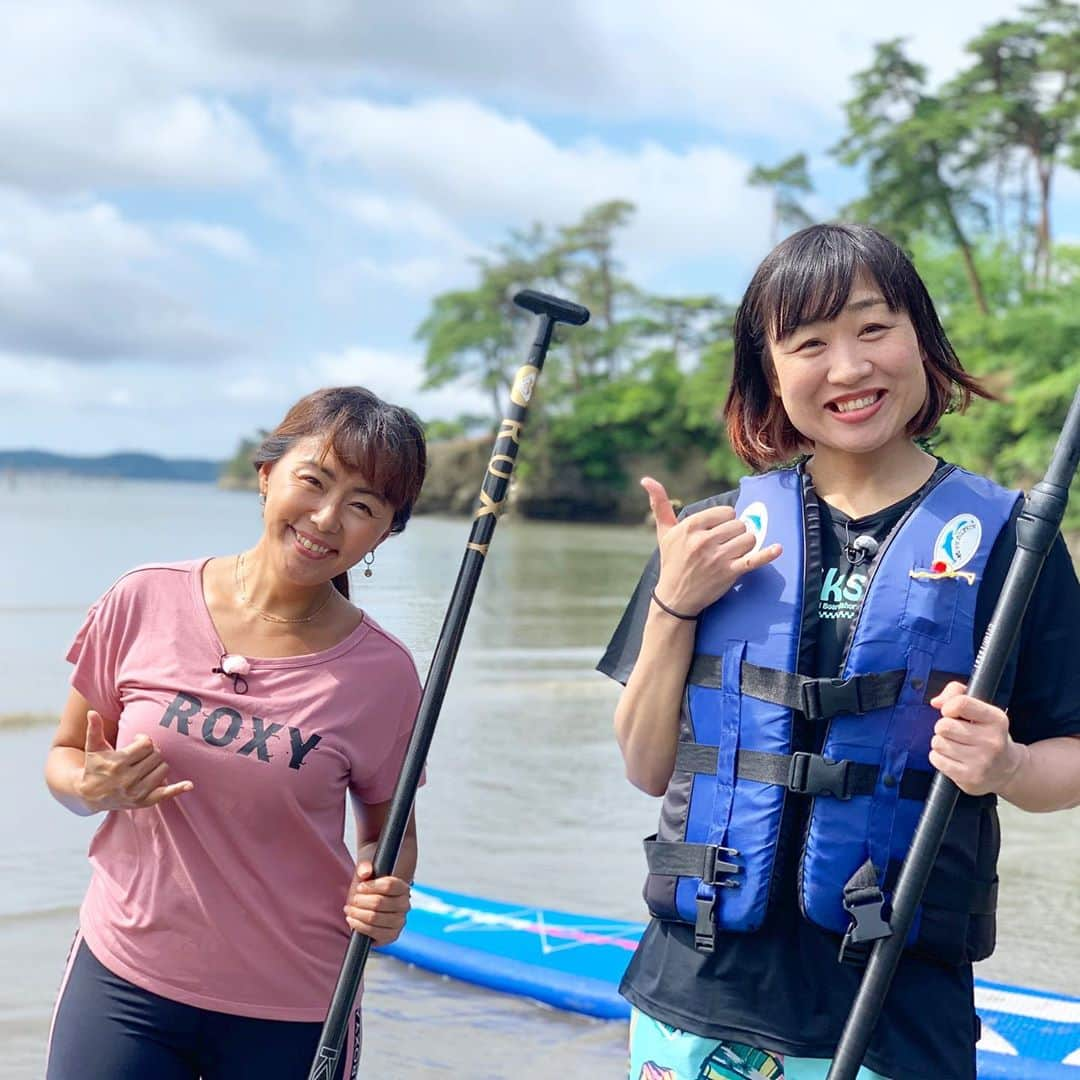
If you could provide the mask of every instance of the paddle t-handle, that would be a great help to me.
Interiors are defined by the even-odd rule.
[[[373,879],[392,874],[412,810],[414,800],[492,534],[504,504],[529,405],[557,322],[581,325],[589,319],[588,309],[569,301],[533,290],[524,290],[513,297],[516,304],[540,316],[527,361],[518,370],[482,484],[469,538],[440,632],[395,790],[373,856]],[[365,934],[352,932],[309,1075],[309,1080],[333,1080],[353,1005],[373,940]]]
[[[553,322],[564,323],[577,326],[585,324],[590,319],[590,311],[585,307],[554,295],[531,289],[524,289],[514,295],[513,300],[516,305],[535,314],[549,317]]]

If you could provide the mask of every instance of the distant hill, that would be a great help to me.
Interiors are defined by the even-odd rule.
[[[78,457],[33,450],[0,450],[0,471],[35,472],[105,478],[216,483],[222,466],[220,461],[189,459],[167,459],[144,453],[125,452],[93,457]]]

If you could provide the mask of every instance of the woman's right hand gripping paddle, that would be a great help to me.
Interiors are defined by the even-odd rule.
[[[655,593],[663,604],[684,615],[695,616],[728,592],[741,576],[774,561],[783,552],[780,544],[772,544],[754,552],[755,538],[753,531],[736,516],[734,508],[729,506],[710,507],[678,520],[664,486],[650,476],[641,479],[641,486],[646,490],[655,520],[661,567]]]
[[[88,710],[83,774],[77,785],[77,794],[92,811],[123,810],[151,807],[193,789],[191,781],[167,783],[168,766],[150,738],[143,734],[137,734],[129,745],[117,750],[106,736],[101,715],[94,710]]]

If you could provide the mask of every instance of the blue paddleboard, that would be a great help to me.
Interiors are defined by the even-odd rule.
[[[500,991],[534,998],[552,1006],[605,1019],[626,1019],[630,1008],[616,988],[644,929],[643,924],[515,905],[419,885],[412,890],[412,910],[400,939],[382,951],[423,968]],[[975,1004],[982,1023],[982,1037],[977,1049],[979,1080],[1080,1080],[1080,998],[976,980]]]

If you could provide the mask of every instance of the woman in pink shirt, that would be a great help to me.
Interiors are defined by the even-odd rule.
[[[417,853],[415,825],[411,820],[394,875],[371,880],[371,861],[416,713],[421,688],[410,652],[349,600],[347,572],[405,526],[426,474],[423,430],[412,414],[354,386],[318,391],[298,401],[255,454],[265,524],[256,544],[240,554],[138,568],[125,575],[92,607],[67,656],[74,665],[72,688],[46,762],[46,782],[56,798],[75,813],[104,815],[90,846],[92,874],[50,1033],[48,1080],[190,1079],[240,1076],[290,1079],[307,1074],[351,928],[382,944],[396,939],[404,923]],[[355,862],[343,840],[347,791],[352,795],[360,848]],[[338,1076],[355,1075],[360,1025],[358,1006]]]

